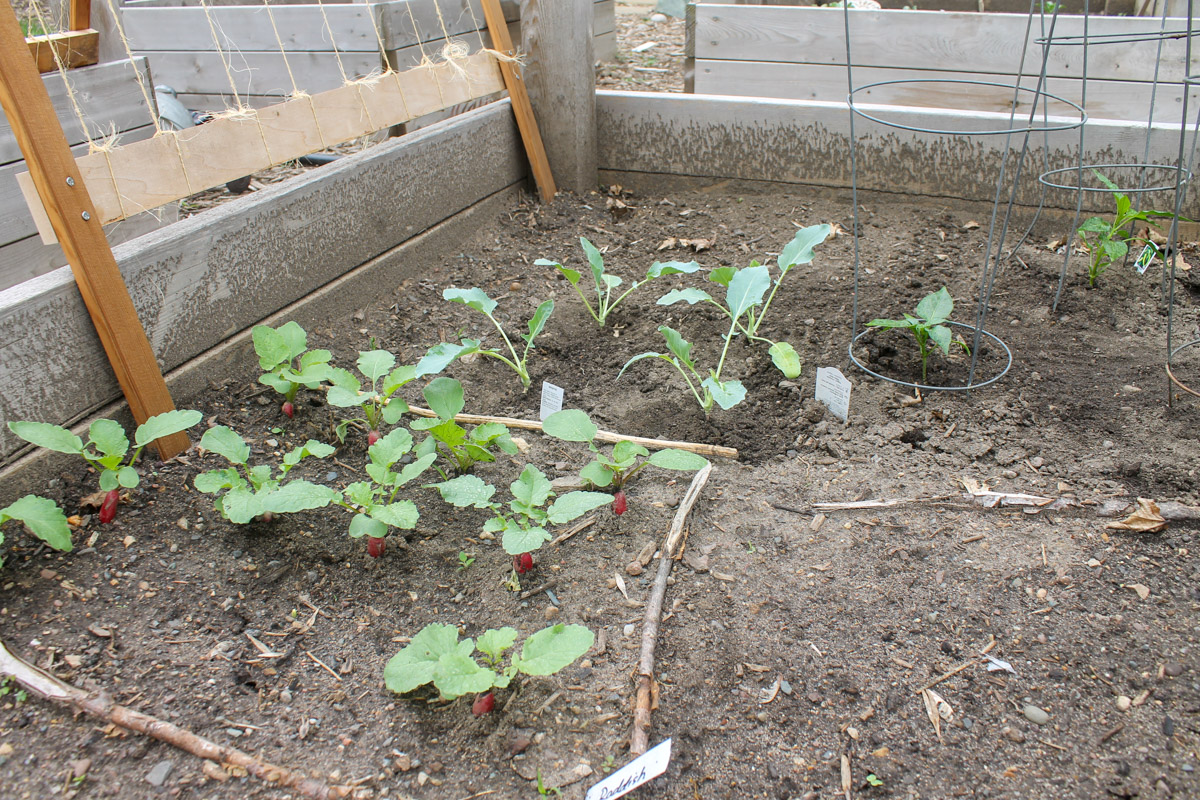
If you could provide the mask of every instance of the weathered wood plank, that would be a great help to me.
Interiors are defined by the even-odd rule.
[[[65,266],[67,262],[59,244],[45,245],[36,233],[25,238],[0,246],[0,291]],[[105,226],[106,237],[112,246],[126,242],[169,224],[179,218],[177,206],[169,205],[150,213],[142,214]]]
[[[287,64],[279,52],[236,52],[222,54],[230,60],[228,72],[222,56],[214,51],[198,51],[184,52],[143,50],[138,53],[151,61],[157,83],[169,85],[179,93],[231,93],[230,73],[239,94],[286,96],[293,92],[292,79],[288,71],[289,64],[299,89],[312,93],[333,89],[343,84],[341,69],[353,80],[380,71],[382,59],[378,51],[341,54],[341,67],[332,51],[322,52],[305,51],[287,53]]]
[[[847,95],[846,69],[842,66],[808,65],[754,61],[715,61],[699,59],[694,62],[694,92],[706,94],[753,96],[786,99],[844,101]],[[878,86],[856,94],[856,102],[1003,112],[1009,107],[1013,97],[1013,89],[978,85],[917,83]],[[1109,119],[1144,120],[1149,118],[1151,93],[1145,83],[1095,80],[1087,83],[1087,108],[1089,116]],[[974,80],[986,82],[1012,82],[1012,77],[969,73],[859,67],[854,70],[855,86],[894,80]],[[1161,84],[1155,96],[1154,121],[1179,123],[1182,115],[1183,84]],[[1043,90],[1076,103],[1081,101],[1082,81],[1050,78]],[[1021,84],[1031,91],[1021,93],[1018,99],[1019,107],[1026,107],[1032,100],[1037,78],[1026,76]],[[1200,91],[1192,87],[1188,109],[1200,108]],[[1049,100],[1050,113],[1069,114],[1068,106]]]
[[[132,296],[155,352],[167,370],[179,365],[467,207],[523,179],[526,169],[509,104],[504,101],[368,150],[116,248]],[[73,420],[118,396],[68,272],[58,270],[0,293],[0,419]],[[21,444],[5,430],[0,431],[0,458],[8,458]],[[378,286],[381,293],[395,289],[391,284]]]
[[[99,34],[93,30],[78,30],[32,37],[27,37],[26,41],[37,65],[39,73],[46,73],[58,71],[60,61],[64,69],[73,69],[96,64],[98,60]]]
[[[215,51],[219,45],[225,51],[278,51],[281,45],[288,51],[331,51],[334,47],[343,52],[364,51],[379,54],[379,44],[372,17],[372,7],[364,2],[314,5],[252,5],[204,8],[199,7],[153,8],[127,7],[121,12],[126,34],[134,51]]]
[[[1027,15],[859,10],[850,13],[850,32],[853,62],[860,66],[1015,74],[1026,42]],[[702,4],[696,6],[694,58],[844,65],[846,54],[843,12],[831,9],[772,6],[734,6]],[[1089,79],[1152,81],[1158,42],[1094,45],[1090,47],[1087,68]],[[1089,36],[1158,30],[1159,20],[1115,17],[1089,17]],[[1075,46],[1053,46],[1047,65],[1048,76],[1077,78],[1082,75],[1082,48]],[[1188,72],[1184,65],[1184,41],[1179,39],[1164,42],[1160,81],[1180,83]],[[1083,17],[1059,16],[1054,36],[1083,34]],[[1037,34],[1031,35],[1025,70],[1035,74],[1040,71],[1041,49],[1032,43]],[[1187,20],[1171,19],[1167,29],[1186,30]],[[1200,53],[1194,53],[1192,71],[1200,67]]]
[[[601,170],[638,174],[758,180],[848,188],[851,182],[849,119],[844,103],[791,101],[678,94],[599,91],[597,95]],[[856,117],[859,185],[862,189],[991,202],[1005,145],[1003,136],[953,136],[924,134],[887,127]],[[1141,163],[1147,134],[1146,125],[1118,121],[1092,120],[1087,127],[1085,163]],[[888,119],[917,127],[958,130],[1006,125],[1008,115],[887,107]],[[1031,153],[1017,197],[1019,203],[1036,206],[1041,192],[1035,173],[1041,170],[1044,135],[1031,136]],[[1050,169],[1075,166],[1079,131],[1049,133],[1046,157]],[[1178,145],[1178,126],[1156,124],[1150,131],[1151,162],[1173,165]],[[1046,198],[1050,206],[1074,209],[1075,193],[1055,190]],[[1107,204],[1107,198],[1085,195],[1086,199]],[[1150,203],[1162,206],[1162,198],[1147,196]],[[1184,207],[1194,207],[1195,189]],[[1012,145],[1019,149],[1022,137],[1017,136]]]
[[[150,113],[135,79],[134,66],[127,60],[78,69],[70,73],[71,83],[92,133],[105,135],[114,129],[118,132],[138,128],[151,122]],[[42,76],[61,124],[71,146],[84,142],[87,138],[71,106],[65,85],[60,75],[53,73]],[[23,158],[6,117],[0,111],[0,166]],[[146,59],[137,59],[137,68],[148,74]]]
[[[16,175],[27,170],[24,161],[17,161],[0,167],[0,247],[10,243],[36,234],[37,229],[28,207],[16,181]],[[122,141],[130,143],[148,138],[154,134],[155,130],[152,126],[147,125],[132,131],[128,131],[123,134]],[[74,146],[73,153],[78,157],[87,154],[87,144]],[[0,266],[0,285],[4,285],[4,270]]]

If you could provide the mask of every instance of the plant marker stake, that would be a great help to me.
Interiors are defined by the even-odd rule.
[[[548,382],[543,381],[539,415],[539,420],[543,421],[550,415],[563,409],[564,393],[564,389]]]
[[[819,367],[817,371],[815,398],[824,404],[833,414],[845,423],[848,418],[851,390],[852,386],[849,380],[835,367]]]
[[[665,772],[670,764],[672,739],[668,738],[626,765],[591,787],[586,794],[585,800],[616,800]]]
[[[137,425],[149,418],[174,409],[174,404],[87,191],[11,4],[0,7],[0,101],[57,238],[71,267],[77,285]],[[169,459],[189,447],[189,438],[183,431],[154,442],[160,458]]]

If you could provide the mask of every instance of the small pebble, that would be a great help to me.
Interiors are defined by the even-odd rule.
[[[1020,730],[1006,726],[1002,730],[1002,735],[1009,740],[1016,743],[1021,743],[1025,741],[1025,736]]]
[[[156,787],[161,787],[166,781],[173,768],[173,761],[165,760],[157,763],[144,778],[147,782]]]
[[[1032,704],[1026,704],[1023,708],[1023,713],[1028,720],[1038,725],[1044,725],[1048,723],[1050,719],[1050,715],[1044,710]]]
[[[559,608],[553,605],[549,605],[543,612],[544,619],[548,620],[552,620],[558,617],[560,612]]]
[[[1183,673],[1184,669],[1183,664],[1176,662],[1168,662],[1163,669],[1165,675],[1171,677],[1178,677]]]
[[[280,693],[279,698],[281,702],[286,703],[291,703],[293,699],[293,695],[291,691],[285,688]]]
[[[1128,711],[1132,705],[1132,701],[1130,697],[1122,695],[1116,698],[1116,707],[1121,711]]]
[[[629,623],[624,626],[623,631],[625,637],[632,636],[635,630],[635,624]]]
[[[650,21],[657,24],[660,24],[667,21],[668,17],[664,13],[655,12],[650,17]]]

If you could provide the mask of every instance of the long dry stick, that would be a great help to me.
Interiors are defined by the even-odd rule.
[[[630,741],[630,750],[633,755],[642,755],[648,750],[649,739],[655,654],[662,609],[668,579],[673,563],[672,556],[684,531],[686,519],[708,479],[713,467],[710,463],[697,472],[681,502],[663,546],[658,571],[647,602],[637,677],[637,695]]]
[[[235,748],[219,745],[170,723],[117,704],[105,694],[88,692],[65,683],[56,677],[16,656],[0,640],[0,675],[9,675],[30,692],[46,700],[69,705],[124,728],[147,735],[177,747],[201,758],[243,768],[250,774],[278,787],[290,788],[313,800],[332,800],[346,797],[352,791],[349,787],[329,785],[264,761]]]
[[[609,443],[628,441],[652,449],[663,449],[670,448],[684,450],[704,455],[734,459],[738,459],[738,451],[734,448],[708,444],[672,441],[625,435],[599,430],[594,440]],[[496,422],[503,424],[508,427],[526,430],[542,430],[542,422],[515,418],[465,414],[457,414],[453,421],[468,424],[482,424]],[[431,410],[410,405],[411,414],[435,419],[438,415]]]

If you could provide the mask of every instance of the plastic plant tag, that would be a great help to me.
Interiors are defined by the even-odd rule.
[[[1136,269],[1139,275],[1144,275],[1151,264],[1159,254],[1159,248],[1152,242],[1148,242],[1143,249],[1135,262]]]
[[[817,371],[815,396],[817,400],[825,404],[832,413],[844,422],[848,419],[851,389],[851,382],[835,367],[819,367]]]
[[[563,406],[564,394],[564,389],[543,380],[540,407],[540,420],[544,421],[548,416],[561,410]]]
[[[615,800],[665,772],[670,762],[672,739],[668,738],[664,741],[594,785],[586,793],[585,800]]]

